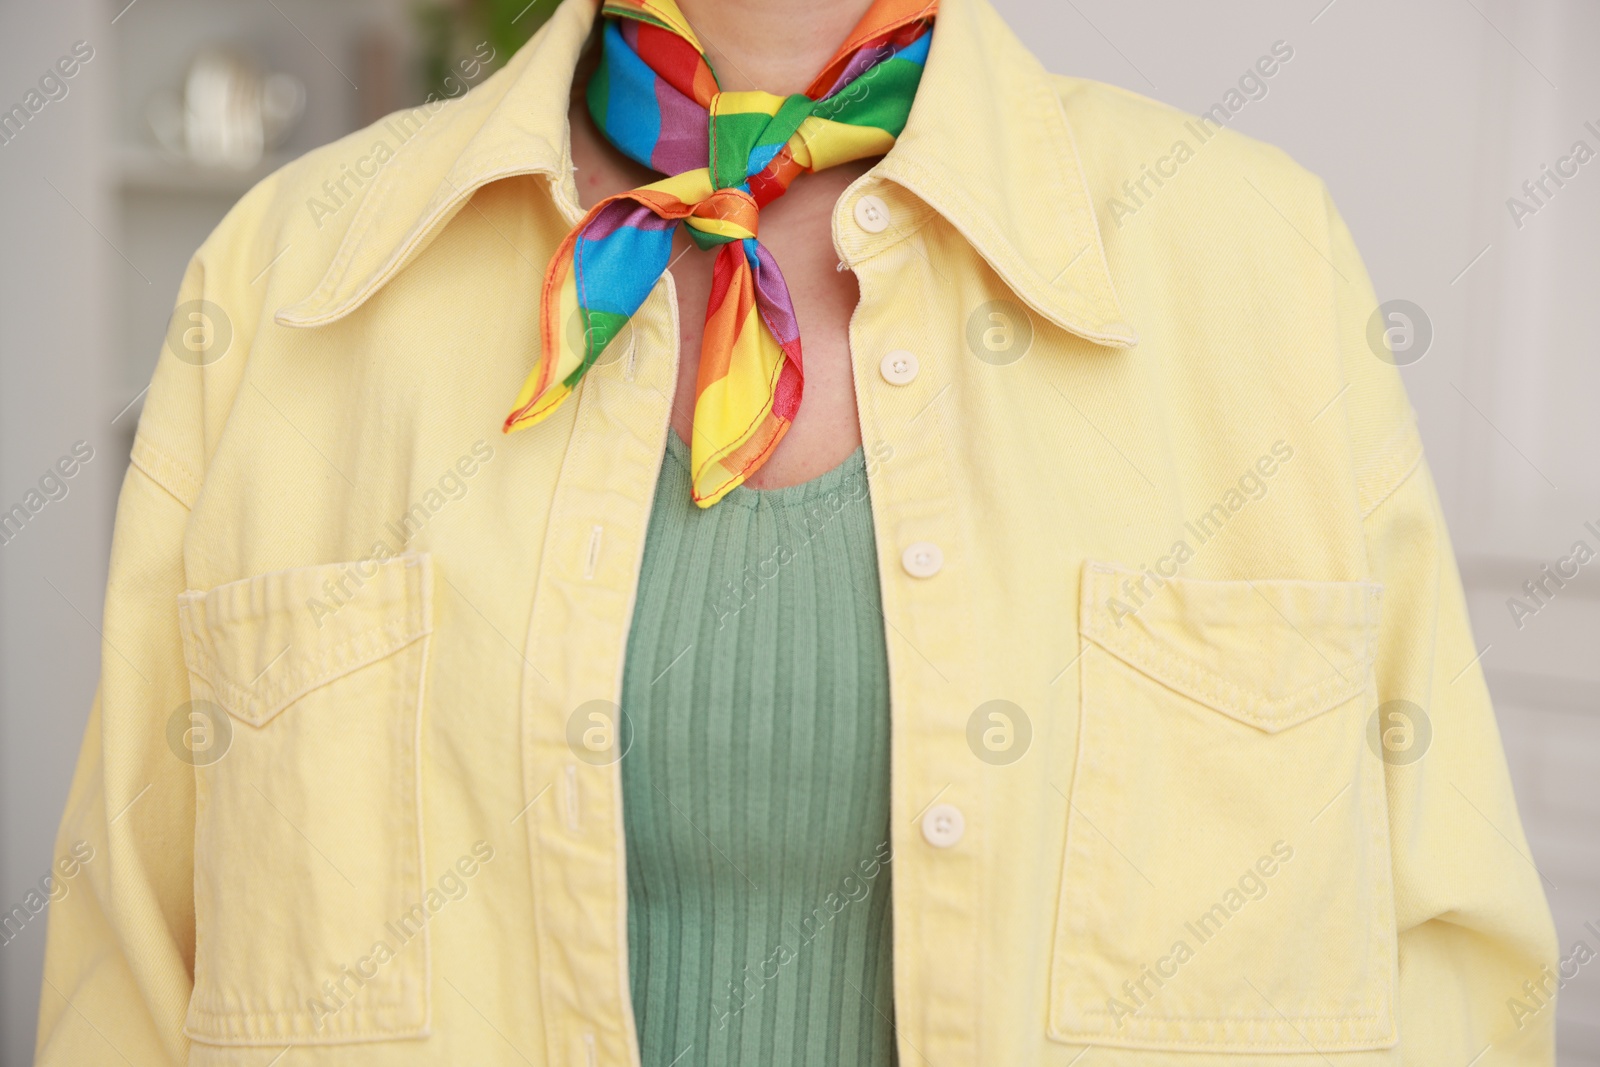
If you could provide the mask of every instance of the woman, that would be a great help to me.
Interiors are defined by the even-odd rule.
[[[567,0],[503,72],[459,101],[405,113],[306,156],[249,193],[194,258],[143,415],[120,505],[105,628],[104,675],[60,838],[94,851],[51,919],[40,1064],[887,1064],[1205,1064],[1552,1063],[1552,1010],[1507,1011],[1555,957],[1553,929],[1525,847],[1427,467],[1358,256],[1319,182],[1272,149],[1122,91],[1045,73],[982,0],[773,2]],[[1107,207],[1132,182],[1142,191],[1136,213]]]

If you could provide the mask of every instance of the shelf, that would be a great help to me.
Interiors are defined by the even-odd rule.
[[[253,167],[242,170],[202,166],[160,149],[141,146],[122,146],[114,154],[113,175],[116,186],[121,192],[200,193],[242,195],[262,179],[288,162],[293,156],[270,154]]]

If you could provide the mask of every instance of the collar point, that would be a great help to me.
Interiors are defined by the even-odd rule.
[[[319,324],[318,309],[307,300],[277,309],[273,316],[274,323],[280,326],[291,328],[306,328]]]
[[[1096,329],[1107,344],[1117,347],[1136,347],[1140,342],[1140,338],[1137,332],[1131,324],[1120,321],[1101,323]]]

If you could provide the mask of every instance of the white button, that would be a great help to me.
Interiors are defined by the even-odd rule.
[[[936,804],[924,814],[922,821],[922,831],[927,843],[939,848],[949,848],[958,843],[964,834],[964,817],[959,808],[949,804]]]
[[[888,382],[895,385],[906,385],[915,379],[919,370],[919,363],[916,356],[908,350],[893,350],[881,360],[880,369],[883,378]]]
[[[856,202],[854,209],[854,217],[858,225],[868,233],[880,233],[889,226],[890,216],[888,208],[884,201],[877,197],[869,194],[862,197]]]
[[[926,578],[937,574],[943,565],[943,554],[938,545],[930,542],[916,542],[906,547],[902,555],[902,564],[907,573],[916,578]]]

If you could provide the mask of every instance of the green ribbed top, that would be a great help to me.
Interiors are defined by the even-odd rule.
[[[631,989],[644,1067],[883,1067],[894,1063],[888,822],[889,716],[887,664],[865,459],[860,449],[837,468],[802,485],[764,492],[740,486],[707,510],[691,503],[687,446],[670,430],[648,530],[624,673],[622,704],[633,742],[621,762],[626,836]]]

